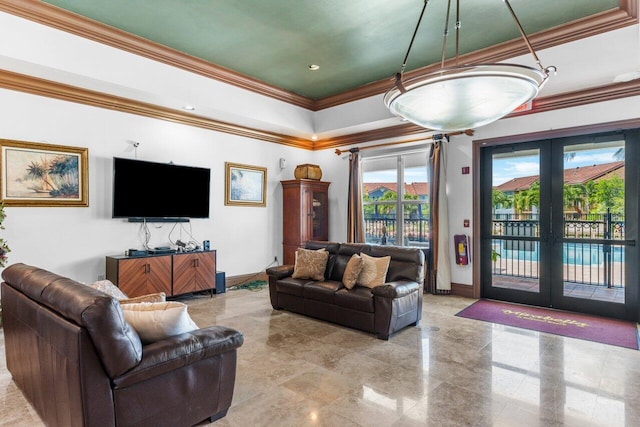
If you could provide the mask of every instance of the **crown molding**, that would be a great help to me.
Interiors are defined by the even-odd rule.
[[[40,1],[26,0],[1,0],[0,5],[0,11],[4,12],[88,39],[122,50],[213,79],[310,110],[314,110],[314,101],[310,99],[209,62],[115,28]]]
[[[0,69],[0,88],[23,92],[41,96],[153,118],[259,140],[309,150],[321,150],[341,147],[386,139],[392,139],[407,143],[419,140],[429,131],[416,125],[409,123],[382,128],[312,141],[291,136],[223,122],[192,114],[185,111],[172,109],[117,96]],[[532,109],[528,111],[513,113],[506,117],[513,117],[537,113],[636,96],[640,96],[640,79],[628,82],[608,85],[545,97],[535,98]]]
[[[640,79],[628,82],[607,85],[534,99],[532,110],[512,113],[505,118],[514,117],[544,112],[619,99],[629,97],[640,96]],[[317,150],[341,147],[389,138],[408,138],[403,142],[412,142],[421,138],[410,138],[430,131],[412,124],[401,125],[319,140],[314,143],[313,149]]]
[[[533,108],[528,111],[510,113],[507,117],[513,117],[549,111],[614,100],[629,97],[640,96],[640,79],[628,82],[611,84],[545,97],[541,97],[533,99]]]
[[[283,134],[270,132],[214,120],[186,112],[95,91],[0,69],[0,88],[23,92],[91,106],[163,120],[225,133],[309,150],[313,149],[313,142]]]
[[[535,50],[541,50],[618,29],[638,23],[638,0],[620,0],[618,8],[578,20],[571,23],[527,36]],[[464,64],[485,63],[493,63],[529,53],[528,49],[521,39],[515,39],[500,44],[459,56],[459,62]],[[333,107],[349,102],[385,93],[389,89],[393,86],[395,76],[382,80],[376,81],[352,90],[316,100],[315,105],[315,111]],[[440,69],[440,64],[433,64],[404,73],[407,79],[434,72]],[[455,58],[451,58],[445,62],[445,67],[455,65]]]
[[[138,55],[238,87],[310,110],[317,111],[383,93],[392,86],[392,80],[386,79],[365,85],[355,89],[320,99],[313,100],[265,83],[247,76],[131,34],[40,1],[30,0],[1,0],[0,11],[14,15]],[[543,49],[638,23],[638,0],[620,0],[617,8],[538,33],[528,36],[535,49]],[[458,57],[465,63],[497,62],[529,52],[520,38]],[[439,67],[438,63],[405,73],[408,78],[436,71]]]
[[[432,132],[429,130],[410,123],[398,125],[378,129],[323,139],[315,141],[313,150],[321,150],[341,147],[386,139],[399,139],[403,142],[413,142],[425,137],[425,133]]]

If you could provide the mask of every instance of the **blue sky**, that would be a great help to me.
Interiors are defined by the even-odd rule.
[[[535,175],[539,174],[539,160],[537,155],[524,155],[532,152],[527,150],[527,152],[513,153],[518,156],[498,158],[494,159],[493,164],[493,186],[499,185],[514,178]],[[572,168],[597,164],[607,163],[617,161],[614,157],[615,152],[623,145],[621,143],[614,146],[608,146],[605,148],[593,148],[579,151],[569,150],[576,153],[574,157],[569,160],[565,159],[565,168]],[[396,182],[396,169],[385,170],[372,172],[363,172],[363,182]],[[405,168],[405,183],[422,182],[427,182],[426,171],[424,167]]]

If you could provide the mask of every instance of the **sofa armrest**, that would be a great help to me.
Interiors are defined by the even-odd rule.
[[[388,282],[383,285],[372,288],[372,292],[374,296],[378,296],[391,299],[405,296],[419,290],[420,286],[417,282],[411,281],[402,280],[400,281]]]
[[[266,274],[277,279],[281,279],[292,275],[294,271],[294,265],[283,265],[281,266],[273,267],[266,269]]]
[[[158,376],[204,359],[210,358],[225,352],[234,351],[242,345],[244,340],[243,334],[234,329],[222,326],[211,326],[167,338],[150,344],[143,347],[143,354],[141,362],[134,368],[113,380],[115,388],[124,388],[148,379]]]

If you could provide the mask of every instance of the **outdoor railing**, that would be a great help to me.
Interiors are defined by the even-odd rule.
[[[365,241],[369,243],[380,244],[395,245],[397,236],[397,223],[394,215],[378,215],[376,216],[365,216],[364,223],[365,237]],[[428,218],[405,218],[403,221],[403,230],[404,240],[403,245],[410,246],[426,246],[429,240],[429,223]]]
[[[624,250],[625,228],[624,215],[607,213],[603,214],[578,214],[570,213],[564,215],[563,244],[563,280],[567,282],[614,287],[624,287]],[[494,216],[492,226],[493,238],[493,273],[508,276],[528,278],[539,278],[540,273],[539,260],[540,242],[528,238],[540,238],[539,221],[537,215],[500,214]],[[612,240],[612,242],[600,242],[594,243],[593,240]],[[592,241],[580,242],[581,239],[588,239]]]
[[[564,223],[563,238],[572,240],[563,244],[563,279],[567,282],[613,287],[624,287],[624,252],[625,226],[624,215],[612,214],[576,214],[570,213],[564,215]],[[540,237],[539,218],[535,215],[500,214],[494,216],[492,229],[494,237],[492,248],[495,254],[493,264],[493,273],[507,276],[538,279],[540,275],[539,256],[540,242],[526,239]],[[394,215],[364,216],[365,241],[369,243],[396,245],[397,223]],[[405,218],[403,222],[404,240],[401,245],[414,246],[427,246],[429,238],[430,226],[428,218]],[[573,241],[573,239],[609,239],[615,241],[609,244]]]

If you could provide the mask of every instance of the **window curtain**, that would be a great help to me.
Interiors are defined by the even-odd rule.
[[[430,211],[431,223],[431,232],[428,282],[426,288],[428,292],[436,294],[451,294],[451,288],[449,242],[448,205],[446,190],[446,146],[441,139],[434,139],[429,154]]]
[[[360,172],[360,156],[358,148],[353,148],[349,150],[349,173],[348,196],[347,240],[347,242],[354,243],[364,243],[364,229],[363,227],[364,219],[363,215]]]

